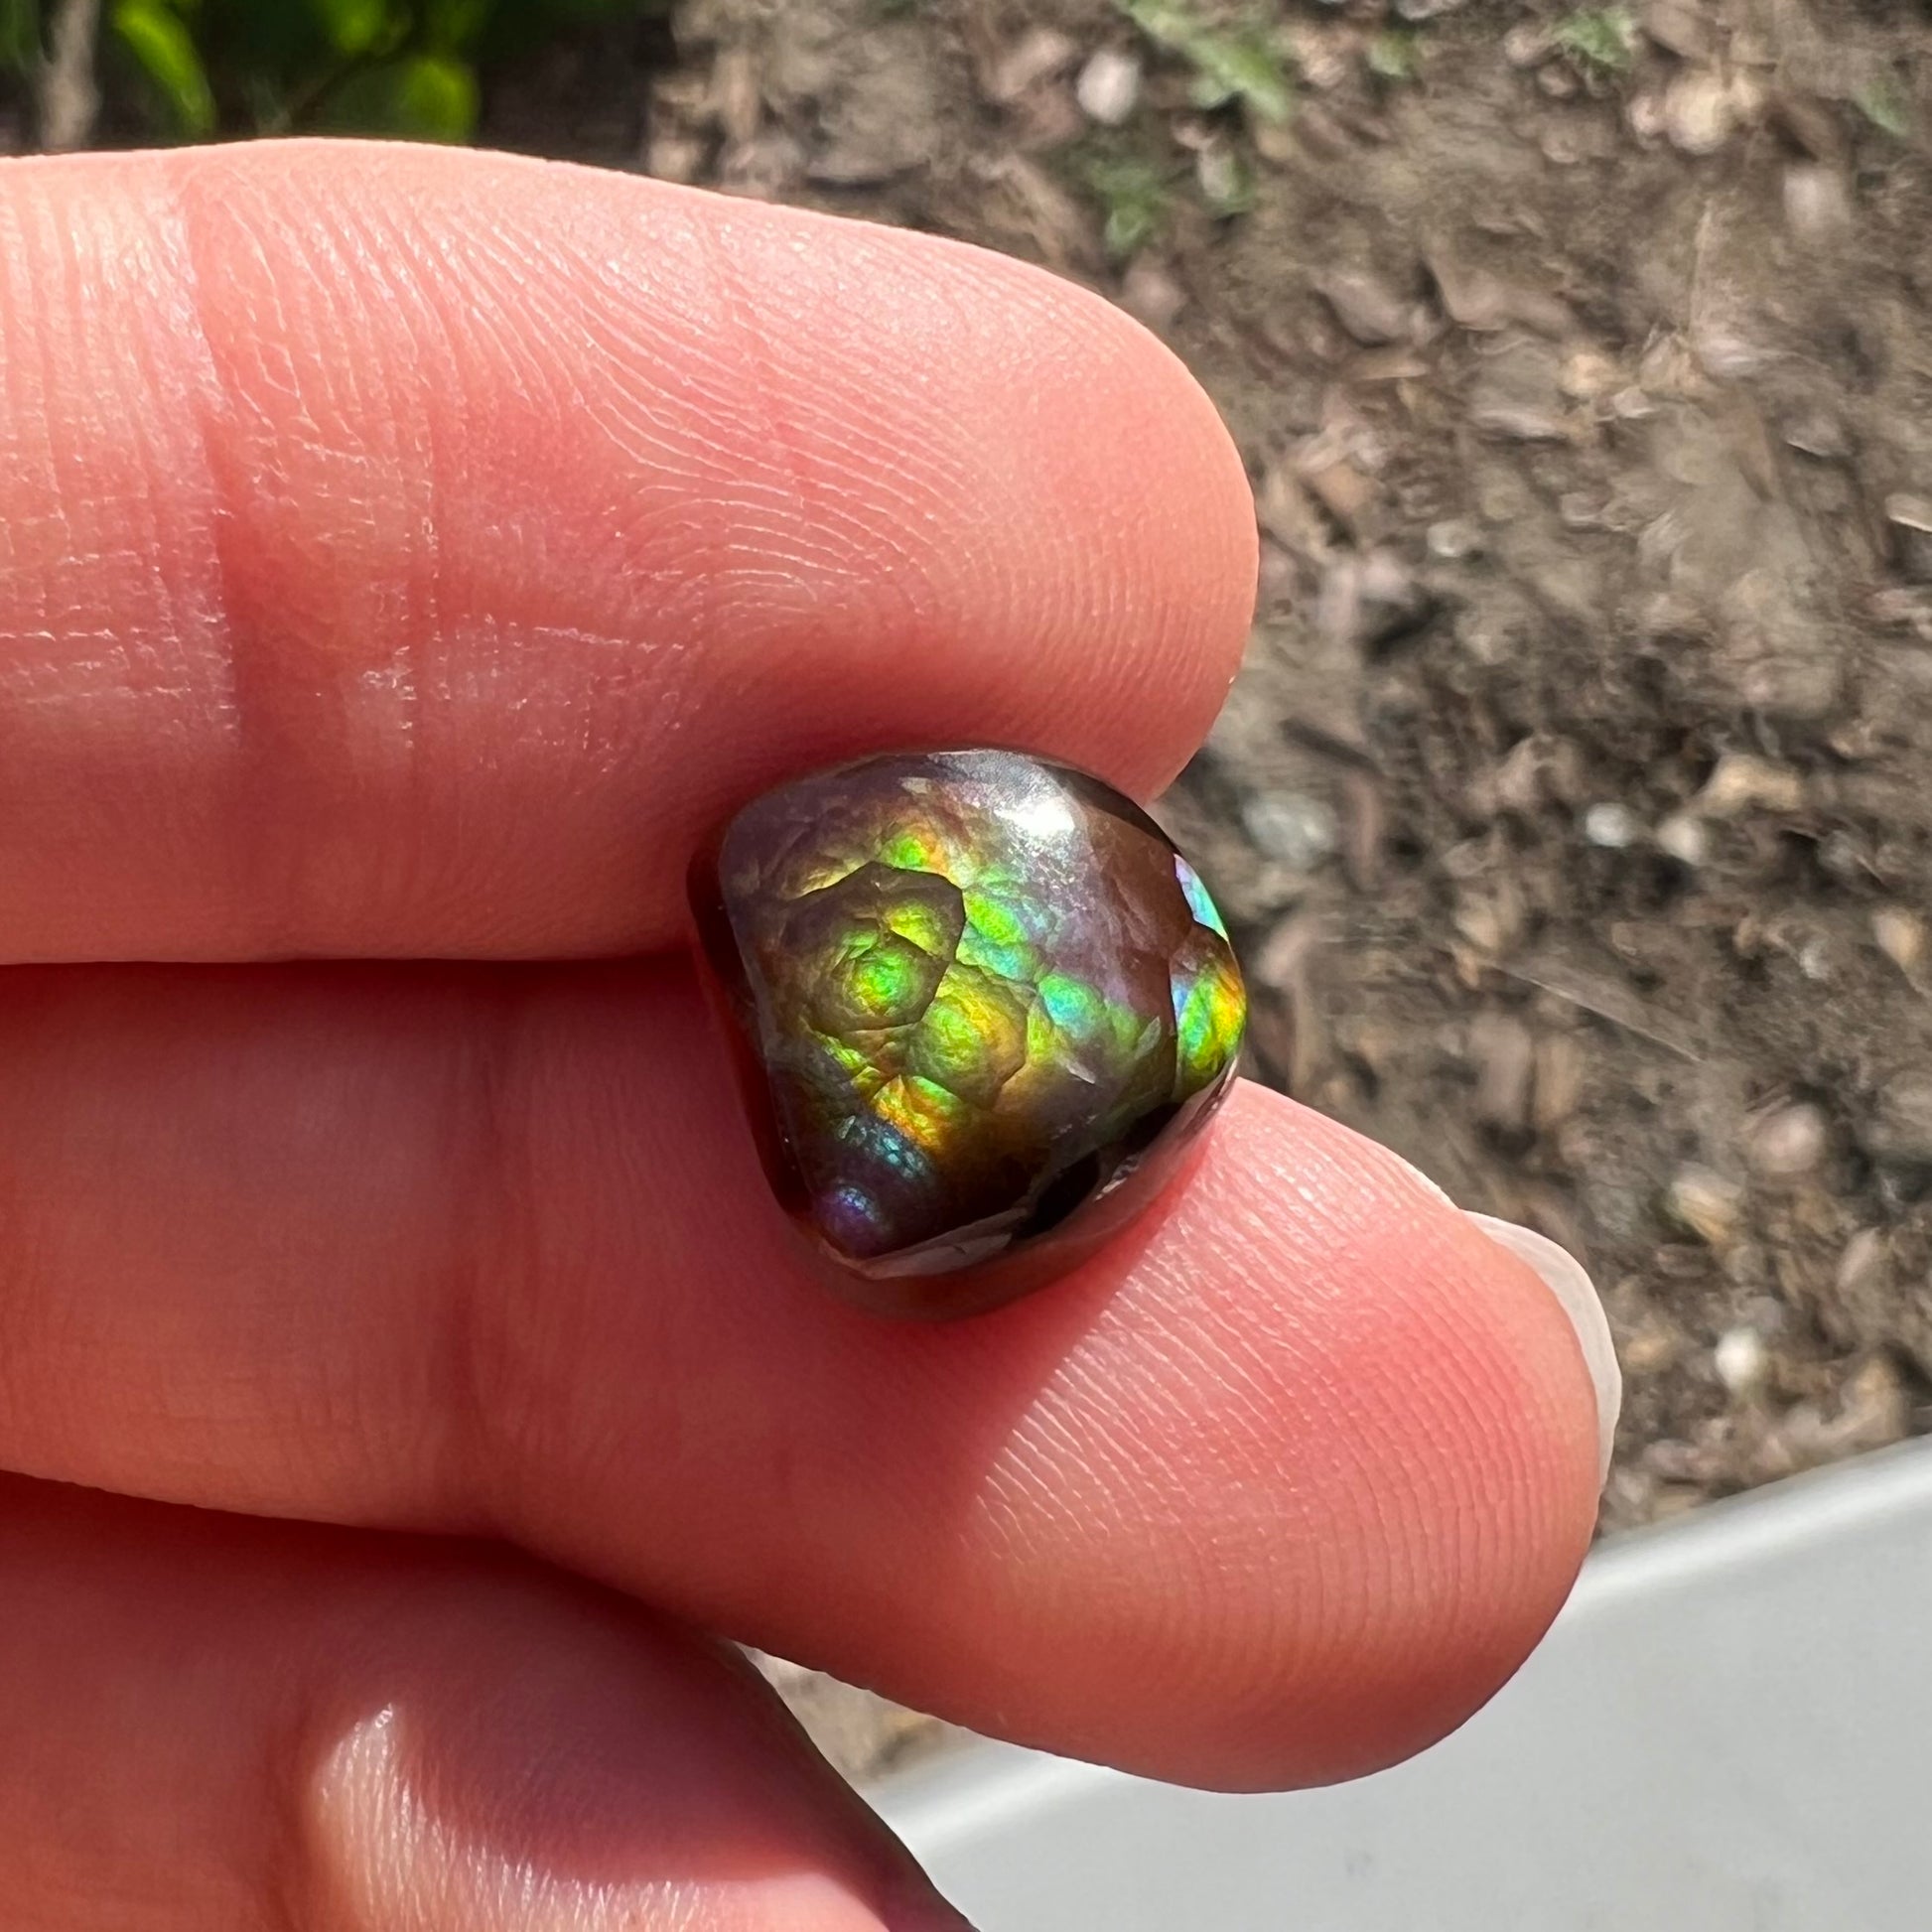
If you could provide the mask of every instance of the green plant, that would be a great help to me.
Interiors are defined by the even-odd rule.
[[[156,133],[189,141],[224,132],[324,131],[462,141],[474,134],[479,104],[478,68],[585,23],[662,12],[666,0],[111,0],[106,28],[137,111]],[[0,9],[31,7],[35,0],[0,0]]]
[[[1421,53],[1419,36],[1413,31],[1391,27],[1376,34],[1368,43],[1366,58],[1371,72],[1384,81],[1402,83],[1414,80],[1420,72]]]
[[[1183,0],[1115,0],[1116,8],[1155,44],[1182,58],[1194,70],[1192,93],[1195,104],[1211,110],[1237,100],[1259,120],[1279,123],[1289,119],[1293,110],[1293,91],[1284,58],[1273,30],[1253,16],[1224,22],[1207,20]]]
[[[171,122],[171,131],[186,139],[206,138],[216,130],[217,114],[207,72],[185,20],[161,0],[118,0],[110,17],[111,30],[150,85],[154,98]]]
[[[1638,44],[1638,30],[1634,16],[1623,6],[1578,8],[1558,22],[1554,35],[1555,45],[1587,71],[1606,72],[1626,72],[1633,64]]]
[[[1172,202],[1171,175],[1141,155],[1100,154],[1089,157],[1082,171],[1087,186],[1098,199],[1104,211],[1103,242],[1110,256],[1118,260],[1134,255],[1166,228]]]
[[[39,7],[38,0],[0,0],[0,72],[24,73],[31,69],[41,53]]]
[[[1894,139],[1904,140],[1911,132],[1911,119],[1906,101],[1896,82],[1889,76],[1884,76],[1860,89],[1853,99],[1860,111],[1872,126]]]

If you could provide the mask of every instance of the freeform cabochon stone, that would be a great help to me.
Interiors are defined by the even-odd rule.
[[[1003,1302],[1062,1270],[1149,1203],[1229,1083],[1246,1017],[1245,992],[1224,925],[1203,885],[1146,812],[1090,775],[1009,751],[969,750],[874,757],[786,783],[740,810],[693,869],[692,895],[702,939],[737,1035],[741,1068],[767,1171],[779,1198],[868,1304],[903,1313],[958,1314]]]

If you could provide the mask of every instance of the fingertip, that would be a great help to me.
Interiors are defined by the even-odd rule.
[[[894,476],[934,527],[951,533],[948,555],[915,558],[936,612],[972,611],[972,633],[924,639],[955,651],[974,679],[969,707],[1004,707],[991,729],[1019,745],[1084,760],[1129,791],[1146,796],[1169,781],[1207,731],[1237,670],[1253,613],[1259,542],[1246,467],[1215,405],[1181,360],[1154,335],[1103,296],[1044,269],[961,241],[676,191],[739,284],[759,290],[798,337],[766,345],[779,399],[812,393],[852,428],[876,473]],[[935,361],[955,407],[934,417]],[[900,607],[899,621],[916,632],[932,613]]]
[[[1080,1348],[1079,1387],[1097,1389],[1085,1467],[1134,1467],[1161,1513],[1136,1528],[1168,1561],[1163,1585],[1144,1587],[1136,1682],[1174,1700],[1165,1731],[1130,1712],[1097,1751],[1159,1776],[1225,1789],[1275,1789],[1354,1777],[1406,1758],[1454,1728],[1506,1682],[1542,1635],[1572,1586],[1595,1520],[1596,1433],[1592,1393],[1568,1319],[1541,1280],[1391,1153],[1280,1096],[1245,1084],[1230,1096],[1198,1173]],[[1126,1542],[1115,1497],[1109,1536]]]
[[[1009,267],[1049,283],[1067,341],[1063,349],[1041,344],[1043,367],[1079,366],[1080,392],[1069,396],[1062,460],[1075,466],[1062,484],[1070,518],[1110,538],[1115,581],[1144,587],[1145,607],[1133,621],[1173,640],[1167,662],[1123,651],[1122,709],[1129,717],[1166,709],[1181,753],[1167,745],[1151,748],[1152,758],[1135,759],[1139,748],[1124,739],[1128,764],[1118,774],[1124,788],[1147,797],[1167,784],[1211,726],[1239,669],[1253,620],[1260,539],[1246,465],[1216,405],[1180,358],[1145,327],[1099,295],[1021,264]],[[1083,422],[1099,433],[1079,434]]]

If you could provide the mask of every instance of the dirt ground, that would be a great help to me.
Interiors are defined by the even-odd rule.
[[[1650,0],[1627,11],[1509,0],[1292,0],[1240,16],[1174,0],[684,0],[662,27],[573,46],[488,89],[483,138],[943,232],[1026,256],[1107,292],[1167,338],[1217,399],[1249,462],[1266,546],[1249,663],[1212,740],[1163,807],[1227,908],[1254,982],[1253,1070],[1408,1155],[1465,1203],[1534,1223],[1579,1252],[1607,1294],[1629,1389],[1603,1525],[1616,1529],[1932,1426],[1932,13],[1908,0]],[[872,1770],[925,1731],[782,1669],[796,1704],[848,1768]]]

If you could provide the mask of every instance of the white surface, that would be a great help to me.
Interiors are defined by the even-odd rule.
[[[1687,1522],[1602,1546],[1546,1643],[1503,1694],[1454,1736],[1408,1765],[1338,1789],[1268,1797],[1223,1797],[1184,1791],[1001,1746],[979,1746],[881,1789],[874,1801],[980,1932],[1928,1932],[1932,1927],[1932,1444],[1911,1446],[1713,1507]]]

